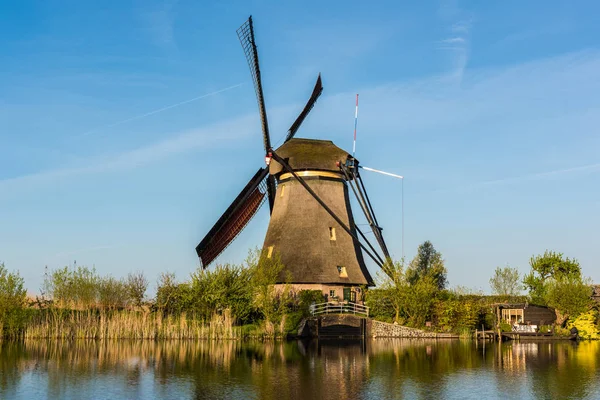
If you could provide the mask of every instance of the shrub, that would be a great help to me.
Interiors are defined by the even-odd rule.
[[[567,327],[569,330],[574,327],[578,330],[578,334],[581,338],[588,339],[600,339],[600,331],[597,324],[598,316],[598,311],[588,311],[588,312],[581,314],[574,320],[568,323]]]
[[[505,322],[501,322],[500,324],[500,328],[502,332],[511,332],[512,330],[512,329],[511,325]]]
[[[18,336],[23,328],[25,323],[26,314],[24,309],[26,297],[26,291],[24,287],[24,281],[18,272],[9,273],[4,264],[0,262],[0,336],[6,337],[13,336]]]
[[[310,314],[309,309],[311,304],[317,304],[325,302],[325,298],[321,290],[300,290],[297,295],[298,307],[301,312],[303,316],[307,316]]]

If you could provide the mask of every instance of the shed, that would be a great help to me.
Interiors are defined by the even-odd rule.
[[[592,299],[599,303],[600,303],[600,285],[592,285],[593,292],[592,293]]]
[[[553,309],[545,306],[534,305],[527,303],[516,303],[514,304],[500,303],[495,305],[498,322],[503,322],[508,323],[511,325],[534,325],[538,326],[543,325],[550,325],[554,323],[556,319],[556,315]]]

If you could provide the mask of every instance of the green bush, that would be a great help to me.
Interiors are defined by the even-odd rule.
[[[18,337],[24,328],[26,320],[26,312],[25,307],[26,295],[26,291],[24,287],[24,281],[18,272],[9,273],[4,264],[0,262],[0,337]]]
[[[580,338],[587,339],[600,339],[600,330],[597,324],[598,316],[598,312],[593,310],[585,313],[580,314],[576,319],[568,323],[567,327],[569,330],[574,327],[578,330],[578,334]]]
[[[309,309],[310,305],[314,303],[317,304],[325,302],[325,298],[321,290],[300,290],[297,295],[298,308],[302,315],[307,316],[310,314]]]
[[[391,322],[394,320],[395,314],[394,308],[390,299],[388,291],[381,289],[370,289],[366,291],[365,298],[365,302],[369,309],[369,315],[374,319],[386,322]]]
[[[501,322],[500,324],[500,328],[502,332],[511,332],[512,330],[512,328],[510,324],[505,322]]]

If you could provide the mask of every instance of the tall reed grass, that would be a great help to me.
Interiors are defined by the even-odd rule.
[[[214,314],[210,320],[206,321],[191,318],[185,313],[176,315],[153,312],[130,310],[89,310],[81,311],[54,309],[45,309],[31,317],[24,330],[22,336],[26,339],[147,339],[155,340],[164,339],[240,339],[244,336],[242,327],[234,325],[234,321],[227,309],[222,315]]]

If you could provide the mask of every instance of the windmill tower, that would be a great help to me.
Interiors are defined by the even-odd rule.
[[[365,264],[359,243],[350,235],[345,232],[341,226],[298,180],[277,161],[272,161],[270,165],[270,173],[276,177],[278,185],[273,209],[264,244],[267,254],[278,253],[285,268],[284,272],[291,275],[291,280],[298,289],[321,290],[328,295],[343,296],[345,287],[348,300],[354,300],[356,289],[359,285],[372,285],[373,281]],[[357,233],[350,205],[350,194],[346,179],[338,164],[347,161],[351,156],[328,140],[291,139],[275,151],[278,156],[287,161],[288,165],[350,230],[356,237]],[[282,273],[279,282],[284,283],[286,276]]]
[[[302,123],[315,104],[323,89],[320,74],[306,105],[290,128],[283,144],[275,150],[271,147],[269,128],[262,87],[257,48],[254,39],[253,21],[251,16],[237,31],[251,71],[257,97],[262,128],[266,167],[259,168],[244,188],[198,245],[196,251],[204,267],[208,266],[240,233],[264,203],[268,201],[271,216],[263,247],[269,257],[277,254],[284,265],[284,270],[279,278],[281,284],[290,276],[292,285],[298,290],[305,289],[322,290],[324,294],[354,301],[361,285],[373,286],[373,280],[365,264],[363,251],[381,268],[389,254],[359,172],[359,161],[329,140],[302,139],[294,137]],[[383,255],[379,255],[364,233],[356,226],[350,204],[350,191],[354,194],[358,203],[368,222]]]

